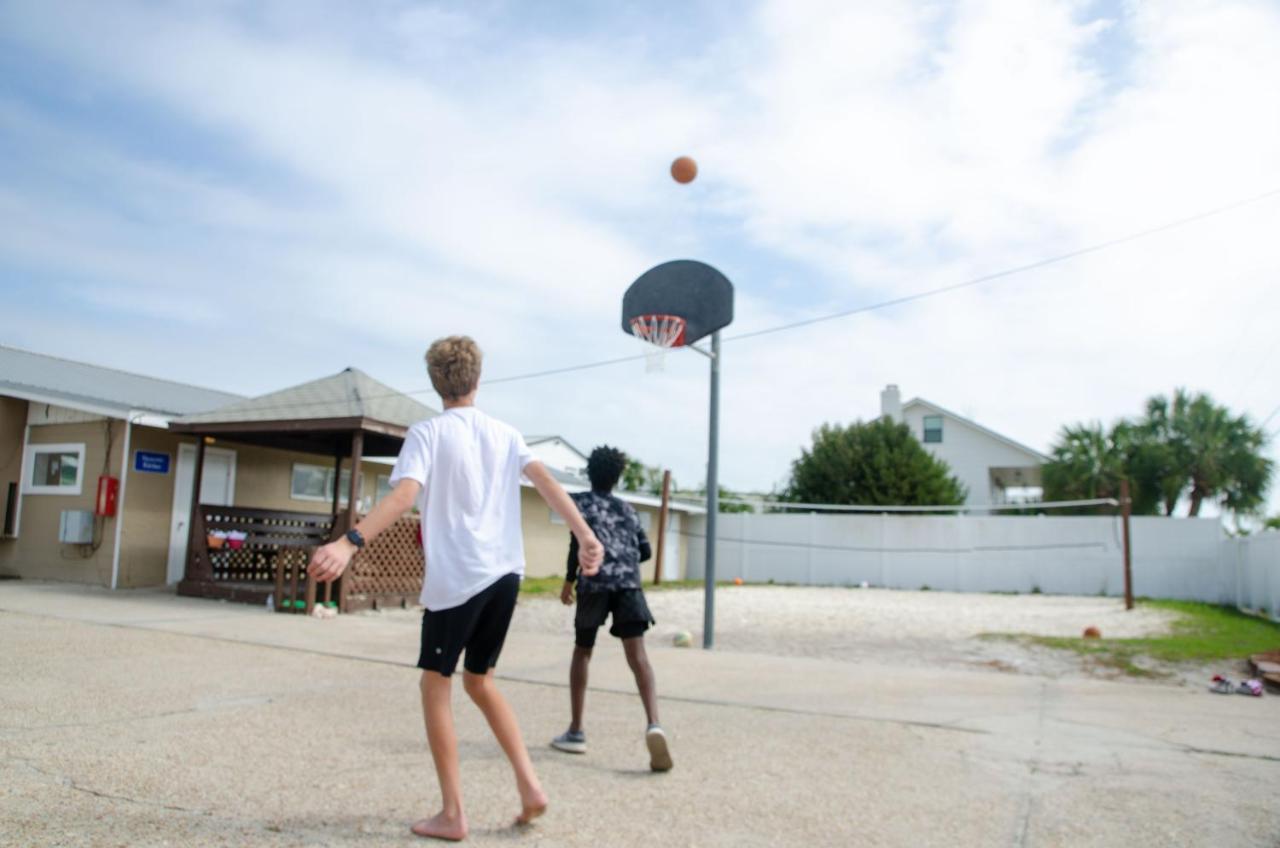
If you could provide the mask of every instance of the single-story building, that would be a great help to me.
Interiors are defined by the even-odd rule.
[[[129,588],[190,582],[193,557],[205,556],[200,580],[230,580],[230,573],[213,575],[220,553],[210,559],[203,534],[193,543],[193,515],[203,522],[215,506],[242,522],[256,515],[271,525],[324,517],[326,532],[337,529],[349,512],[353,442],[359,432],[359,473],[354,483],[356,510],[365,511],[388,491],[391,466],[407,426],[437,412],[353,368],[325,378],[254,398],[182,384],[0,346],[0,494],[4,520],[0,542],[0,574]],[[567,530],[527,484],[522,499],[528,575],[540,577],[562,573],[567,543]],[[673,503],[670,512],[664,578],[677,579],[684,575],[687,543],[681,523],[699,508]],[[570,491],[586,489],[586,482],[557,459],[582,455],[557,436],[530,445]],[[625,494],[649,528],[656,528],[659,503],[653,497]],[[258,559],[249,577],[259,582],[268,557]],[[192,497],[198,476],[200,498]]]

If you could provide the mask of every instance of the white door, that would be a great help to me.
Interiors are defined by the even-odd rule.
[[[173,584],[183,579],[189,538],[189,525],[197,446],[186,444],[180,445],[175,478],[167,570],[167,582]],[[201,487],[201,503],[219,505],[231,505],[234,500],[236,453],[230,450],[206,447]]]

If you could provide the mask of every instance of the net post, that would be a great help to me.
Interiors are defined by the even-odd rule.
[[[657,586],[661,584],[664,559],[666,529],[669,513],[669,500],[671,476],[671,471],[664,469],[661,497],[655,559],[655,571],[653,585]]]
[[[1124,575],[1124,593],[1125,609],[1131,611],[1134,607],[1134,603],[1132,583],[1131,549],[1130,523],[1131,509],[1130,488],[1128,478],[1123,478],[1120,482],[1120,508],[1122,520],[1123,553]]]
[[[707,469],[707,507],[704,588],[704,621],[703,648],[708,651],[714,647],[714,626],[716,521],[718,513],[718,445],[720,370],[720,334],[718,330],[711,335],[709,434],[709,445]]]

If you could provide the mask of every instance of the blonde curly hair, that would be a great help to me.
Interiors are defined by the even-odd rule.
[[[481,374],[482,352],[474,340],[466,336],[450,336],[433,341],[425,356],[428,372],[433,386],[444,400],[454,400],[466,396],[476,389]]]

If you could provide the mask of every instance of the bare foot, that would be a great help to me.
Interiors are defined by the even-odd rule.
[[[460,814],[455,817],[450,817],[442,812],[430,818],[421,820],[412,824],[411,831],[418,836],[451,841],[460,841],[466,838],[468,831],[465,817]]]
[[[540,789],[535,789],[522,798],[522,811],[516,818],[515,822],[516,826],[530,825],[532,821],[545,813],[548,806],[548,799],[545,793]]]

